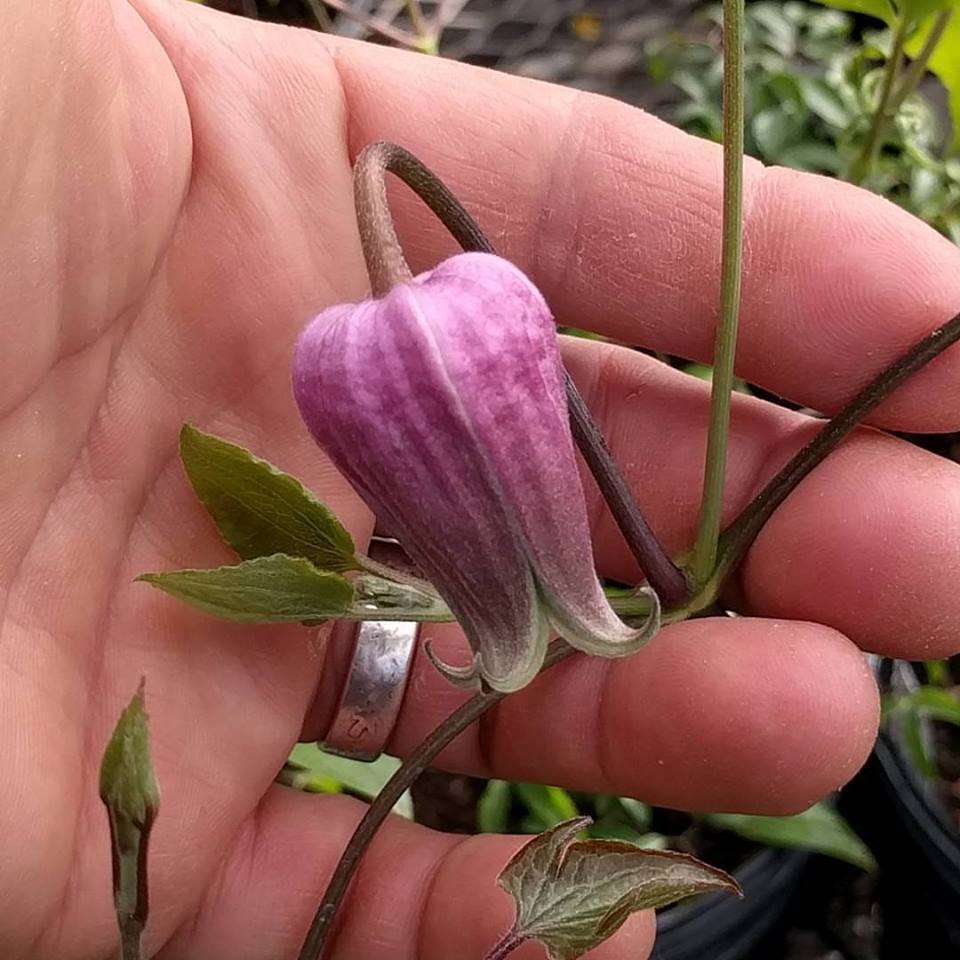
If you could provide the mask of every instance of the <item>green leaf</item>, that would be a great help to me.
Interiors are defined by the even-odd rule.
[[[668,846],[668,839],[659,833],[649,832],[642,833],[632,826],[612,817],[607,817],[600,820],[588,829],[588,833],[591,838],[617,840],[629,843],[644,849],[665,850]]]
[[[893,24],[896,20],[896,12],[889,0],[817,0],[820,4],[853,13],[860,13],[875,17],[882,20],[889,25]]]
[[[630,797],[619,797],[619,803],[637,829],[643,831],[647,831],[651,828],[653,813],[649,804],[643,802]]]
[[[826,123],[841,129],[845,129],[851,121],[852,117],[843,99],[834,87],[823,78],[800,75],[797,79],[804,103],[809,110]]]
[[[351,585],[342,575],[320,570],[306,559],[277,554],[215,569],[191,569],[141,575],[137,580],[146,582],[189,604],[222,619],[240,623],[270,623],[325,620],[344,616],[350,609],[354,593]]]
[[[576,805],[568,793],[559,787],[525,783],[515,783],[514,788],[519,798],[542,826],[548,828],[578,816],[579,812]]]
[[[750,840],[772,846],[809,850],[839,859],[872,872],[876,866],[874,857],[866,846],[837,812],[825,803],[818,803],[800,815],[785,817],[773,817],[731,814],[711,814],[706,816],[706,821],[716,828],[732,831]]]
[[[243,448],[203,432],[186,423],[180,433],[180,455],[191,484],[228,544],[245,560],[278,554],[305,558],[321,570],[344,571],[358,568],[353,541],[349,534],[327,507],[296,480]]]
[[[301,743],[294,747],[289,758],[289,765],[299,768],[300,778],[290,778],[296,782],[285,781],[290,786],[311,792],[331,793],[345,790],[369,801],[375,797],[400,766],[400,760],[384,754],[372,762],[357,761],[327,753],[314,744]],[[413,819],[413,802],[408,790],[394,807],[394,812],[408,819]]]
[[[951,686],[952,682],[948,660],[933,660],[925,662],[926,677],[929,684],[945,688]]]
[[[632,912],[664,906],[690,895],[716,889],[741,893],[735,879],[684,854],[645,850],[628,843],[609,840],[574,841],[575,835],[590,824],[590,818],[579,818],[560,824],[530,842],[516,854],[499,876],[499,884],[513,897],[518,911],[513,932],[519,937],[539,940],[545,947],[551,960],[575,960],[614,934]]]
[[[928,777],[935,777],[938,773],[936,759],[929,743],[929,731],[925,729],[921,716],[918,712],[909,709],[904,716],[902,722],[901,731],[907,750],[920,773]]]
[[[955,5],[956,0],[894,0],[897,8],[902,15],[907,18],[908,22],[917,23],[930,15]]]
[[[495,779],[489,781],[478,801],[476,809],[477,828],[480,833],[503,833],[507,832],[512,801],[512,792],[510,782]]]
[[[941,81],[947,90],[953,131],[952,149],[960,149],[960,6],[955,1],[952,5],[959,8],[954,11],[936,48],[928,63],[929,68]],[[929,18],[911,38],[905,48],[910,56],[915,57],[919,54],[934,24],[935,16]]]
[[[778,159],[782,151],[795,139],[799,132],[796,120],[781,107],[776,105],[756,113],[751,122],[751,132],[764,160],[772,162]]]

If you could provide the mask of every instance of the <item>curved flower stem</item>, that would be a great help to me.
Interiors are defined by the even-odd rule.
[[[916,90],[926,73],[930,59],[938,46],[954,11],[948,8],[941,11],[938,15],[922,48],[909,67],[904,73],[901,81],[892,95],[888,109],[888,115],[892,118],[896,116],[905,102]]]
[[[504,698],[505,694],[491,691],[477,694],[456,710],[444,721],[411,753],[374,799],[350,839],[330,880],[307,937],[298,956],[298,960],[319,960],[332,932],[332,921],[365,852],[372,839],[399,799],[428,767],[439,753],[475,721]],[[573,649],[558,640],[548,650],[543,669],[547,669],[573,653]]]
[[[744,66],[744,0],[724,0],[723,144],[724,156],[721,289],[721,310],[717,328],[712,385],[710,421],[704,482],[697,536],[692,565],[693,579],[699,586],[708,580],[715,568],[721,525],[735,359],[740,307],[743,239]]]
[[[805,477],[833,451],[869,413],[907,379],[920,370],[952,345],[960,341],[960,313],[941,327],[930,333],[871,381],[844,409],[827,423],[778,473],[754,499],[724,533],[721,539],[719,561],[713,577],[694,605],[698,608],[715,600],[725,582],[734,571],[768,519]]]
[[[479,226],[446,186],[418,159],[398,145],[381,141],[368,145],[358,157],[355,167],[355,189],[360,233],[374,294],[379,296],[396,283],[408,281],[410,274],[390,215],[384,174],[391,171],[415,191],[465,251],[495,253],[494,248]],[[598,485],[631,551],[652,587],[666,605],[680,603],[690,595],[685,576],[675,564],[644,517],[572,378],[564,371],[566,392],[573,436]]]
[[[900,71],[908,29],[908,17],[901,16],[897,24],[892,51],[886,65],[878,103],[866,138],[861,152],[852,166],[849,179],[854,184],[861,184],[869,174],[879,151],[888,124],[894,90]]]

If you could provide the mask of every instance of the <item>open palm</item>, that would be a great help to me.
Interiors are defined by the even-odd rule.
[[[362,297],[367,285],[352,208],[350,158],[370,138],[398,139],[438,169],[512,257],[538,280],[562,320],[672,353],[708,357],[717,287],[718,153],[614,103],[408,55],[240,21],[164,0],[90,0],[71,11],[46,0],[0,11],[0,189],[5,219],[0,245],[0,833],[0,956],[68,960],[113,955],[107,828],[95,786],[100,753],[119,710],[145,673],[163,807],[152,845],[150,948],[164,958],[293,957],[332,863],[360,810],[352,800],[304,797],[271,784],[291,745],[330,708],[321,645],[302,628],[241,628],[215,622],[131,581],[140,571],[221,564],[229,557],[189,490],[176,461],[176,432],[185,419],[242,443],[305,480],[363,540],[372,525],[365,509],[312,445],[296,415],[288,387],[291,341],[310,316],[329,303]],[[876,722],[876,693],[857,647],[923,657],[959,648],[960,471],[904,444],[865,431],[812,476],[766,528],[737,584],[742,610],[778,620],[701,621],[670,628],[641,656],[613,664],[574,659],[514,698],[445,754],[448,767],[632,795],[675,805],[777,812],[799,809],[851,776],[869,749]],[[814,178],[751,167],[742,374],[817,409],[833,409],[879,366],[960,306],[960,253],[882,200]],[[385,830],[362,874],[338,942],[337,958],[480,956],[509,922],[509,906],[491,880],[517,842],[503,837],[458,841],[400,822]],[[688,544],[695,516],[706,417],[703,386],[634,352],[578,341],[566,355],[656,526],[673,548]],[[737,405],[729,493],[733,512],[811,430],[806,418],[748,399]],[[923,430],[960,429],[960,359],[949,354],[887,404],[878,424]],[[392,749],[407,750],[462,697],[419,661]],[[401,192],[395,207],[414,262],[425,267],[449,247]],[[600,568],[611,575],[632,576],[629,559],[591,489]],[[644,955],[652,926],[642,918],[597,952],[606,958]],[[434,628],[438,647],[462,645],[453,628]]]

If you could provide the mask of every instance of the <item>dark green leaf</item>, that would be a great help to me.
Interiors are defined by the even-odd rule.
[[[875,870],[875,861],[869,850],[838,813],[825,803],[819,803],[799,815],[786,817],[772,817],[732,814],[709,814],[705,820],[715,827],[732,831],[748,839],[768,845],[809,850],[849,862],[868,871]]]
[[[137,579],[151,584],[177,598],[222,619],[243,623],[259,623],[313,621],[342,617],[349,611],[354,589],[342,575],[321,570],[303,558],[278,554],[246,561],[237,565],[212,569],[182,570],[164,573],[144,574]]]
[[[498,878],[500,885],[513,897],[518,911],[514,929],[519,937],[539,940],[546,948],[551,960],[575,960],[615,933],[631,913],[648,908],[663,907],[693,894],[717,889],[740,893],[735,879],[684,854],[639,849],[633,844],[606,840],[573,841],[576,834],[590,824],[589,818],[578,818],[559,825],[530,842],[516,854]]]
[[[205,433],[186,423],[180,434],[180,455],[191,484],[228,544],[245,560],[278,554],[305,558],[322,570],[344,571],[358,568],[353,540],[330,510],[297,480],[241,447]]]

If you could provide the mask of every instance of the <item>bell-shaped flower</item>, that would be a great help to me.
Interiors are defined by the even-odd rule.
[[[607,601],[594,568],[588,520],[569,423],[555,326],[545,299],[523,273],[507,261],[489,254],[469,253],[453,257],[379,299],[332,307],[320,314],[302,334],[296,349],[293,379],[297,403],[310,432],[392,535],[397,537],[458,618],[475,655],[468,671],[446,670],[461,681],[484,680],[492,688],[506,693],[526,685],[542,667],[551,628],[578,650],[606,656],[623,656],[636,650],[657,631],[660,609],[654,596],[650,619],[638,630],[621,621]]]

